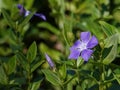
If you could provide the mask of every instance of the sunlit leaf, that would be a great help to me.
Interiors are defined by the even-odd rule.
[[[38,90],[43,79],[40,80],[32,83],[32,85],[31,90]]]
[[[51,83],[56,86],[62,85],[61,82],[60,78],[54,73],[52,71],[48,70],[42,70],[42,71],[45,75],[46,79]]]
[[[104,33],[107,35],[105,36],[109,36],[108,37],[118,32],[117,28],[114,27],[114,26],[107,23],[103,21],[99,21],[100,24]]]
[[[59,71],[62,78],[65,79],[66,77],[66,72],[67,74],[66,69],[66,64],[64,64],[60,67]]]
[[[84,61],[80,56],[77,60],[77,67],[81,66],[84,62]]]
[[[117,54],[117,41],[112,47],[112,48],[109,53],[105,58],[103,61],[104,64],[110,64],[115,58]]]
[[[119,34],[117,33],[115,34],[114,34],[109,37],[105,39],[105,48],[111,47],[113,45],[119,42]]]
[[[115,79],[116,79],[120,86],[120,74],[113,74]]]

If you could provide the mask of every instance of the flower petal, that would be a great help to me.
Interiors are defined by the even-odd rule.
[[[93,52],[93,50],[87,49],[85,51],[84,49],[81,53],[81,57],[86,61],[88,61],[88,60],[91,56],[91,55]]]
[[[17,4],[18,9],[24,8],[23,7],[21,4]]]
[[[45,15],[38,13],[33,14],[36,16],[37,16],[46,21],[46,19]]]
[[[48,55],[48,54],[45,53],[45,56],[47,61],[51,68],[54,68],[55,66],[51,59]]]
[[[80,37],[83,43],[84,42],[88,42],[90,38],[91,34],[90,32],[81,32]]]
[[[92,36],[92,37],[89,41],[87,45],[87,48],[91,48],[95,47],[98,43],[98,41],[96,37],[94,36]]]
[[[70,54],[68,58],[71,59],[77,59],[79,56],[80,55],[80,51],[75,48],[74,47],[74,46],[70,48]]]
[[[20,11],[20,15],[24,15],[26,12],[26,11],[22,5],[20,4],[18,4],[17,7]]]
[[[79,48],[80,44],[81,46],[81,41],[79,40],[77,40],[72,47],[77,48]]]

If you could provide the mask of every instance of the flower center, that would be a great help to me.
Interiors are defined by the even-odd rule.
[[[25,14],[25,16],[28,16],[30,13],[30,11],[26,11]]]
[[[80,49],[78,50],[83,51],[85,49],[87,49],[87,43],[85,42],[81,42],[80,46],[76,49]]]

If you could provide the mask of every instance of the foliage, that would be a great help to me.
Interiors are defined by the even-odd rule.
[[[120,10],[119,8],[120,4],[120,0],[17,0],[19,1],[14,0],[8,1],[10,0],[0,0],[0,90],[61,90],[120,90],[120,61],[119,63],[120,55]],[[80,33],[85,31],[92,32],[90,33],[98,38],[99,44],[94,48],[94,52],[89,60],[86,62],[80,57],[76,60],[72,60],[68,59],[70,52],[70,48],[74,43],[80,37]],[[25,9],[32,12],[27,16],[20,15],[19,10],[17,7],[17,3],[23,5]],[[55,67],[51,68],[45,57],[46,52],[51,58],[55,65]],[[44,14],[48,20],[44,21],[39,18],[34,16],[35,12]]]

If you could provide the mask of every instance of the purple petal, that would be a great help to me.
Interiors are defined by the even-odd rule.
[[[46,17],[42,14],[36,13],[33,15],[37,16],[46,21]]]
[[[81,41],[79,40],[77,40],[72,47],[77,48],[79,48],[80,44],[81,46]]]
[[[55,66],[51,59],[48,55],[48,54],[45,53],[45,56],[47,61],[51,68],[54,68]]]
[[[21,4],[17,4],[18,9],[24,8],[23,7]]]
[[[91,34],[90,32],[81,32],[80,37],[83,43],[84,42],[88,42],[90,38]]]
[[[80,55],[80,51],[73,47],[71,47],[70,50],[70,54],[68,58],[71,59],[77,59]]]
[[[25,15],[26,11],[22,5],[20,4],[17,5],[17,6],[20,11],[20,15]]]
[[[81,53],[81,57],[86,61],[88,61],[88,60],[91,56],[91,55],[93,52],[93,50],[87,49],[85,51],[84,49]]]
[[[98,43],[98,41],[96,37],[94,36],[92,36],[92,37],[89,41],[87,45],[87,48],[91,48],[95,47]]]

